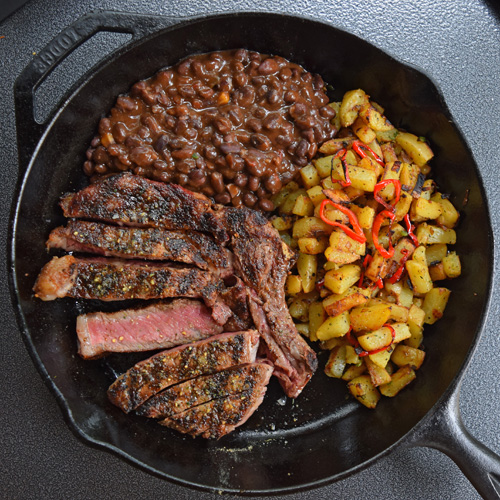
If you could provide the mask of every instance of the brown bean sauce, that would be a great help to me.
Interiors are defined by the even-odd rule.
[[[146,80],[136,82],[129,94],[119,96],[109,115],[100,121],[97,135],[88,150],[84,170],[87,175],[94,177],[125,170],[156,180],[176,183],[214,198],[219,203],[236,206],[244,205],[267,211],[274,209],[270,197],[295,176],[314,156],[319,144],[333,137],[336,131],[330,121],[336,113],[329,107],[322,78],[283,58],[240,49],[192,56]]]

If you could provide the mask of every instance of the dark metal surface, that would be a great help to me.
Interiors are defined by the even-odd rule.
[[[416,482],[412,484],[418,484],[418,474],[419,470],[422,471],[422,467],[430,473],[429,471],[436,472],[438,465],[442,463],[442,459],[437,457],[431,452],[425,451],[423,457],[433,457],[432,463],[433,467],[427,469],[425,466],[424,460],[417,464],[411,464],[411,468],[407,466],[412,462],[411,458],[422,456],[420,452],[416,452],[416,456],[413,451],[411,452],[405,452],[401,458],[401,453],[396,456],[396,458],[391,457],[384,460],[382,465],[379,465],[372,467],[366,471],[356,475],[355,479],[351,478],[335,485],[316,491],[316,495],[325,495],[335,494],[340,495],[344,494],[346,498],[362,495],[362,492],[374,491],[374,487],[376,490],[376,495],[381,498],[382,496],[391,498],[391,492],[394,492],[394,498],[401,497],[401,492],[405,490],[411,482],[406,484],[406,480],[411,481],[412,479]],[[444,469],[445,472],[438,475],[439,481],[435,481],[424,485],[419,485],[419,491],[417,491],[415,495],[411,495],[412,498],[426,498],[425,491],[435,491],[432,489],[427,489],[431,486],[437,486],[437,492],[442,488],[443,494],[439,495],[442,497],[446,488],[446,494],[451,495],[449,498],[454,498],[453,491],[458,492],[457,485],[461,485],[460,488],[462,491],[461,497],[463,497],[463,491],[469,491],[472,499],[474,497],[474,493],[459,474],[455,474],[449,475],[450,471],[448,462],[447,465]],[[495,187],[496,178],[492,177],[487,166],[482,164],[485,162],[478,161],[480,168],[483,167],[482,172],[486,179],[486,188],[490,190]],[[134,478],[140,478],[140,486],[137,490],[137,497],[141,498],[141,488],[153,488],[157,481],[153,478],[147,479],[138,473],[138,475]],[[79,456],[72,447],[77,446],[76,443],[71,442],[71,444],[63,451],[68,452],[68,457],[75,457],[69,462],[73,467],[78,467],[77,457]],[[113,464],[114,475],[119,475],[123,469],[111,458],[101,461],[101,463]],[[21,445],[18,447],[17,456],[22,456],[23,450],[29,449],[29,441],[21,441]],[[477,378],[474,382],[475,387],[473,387],[473,394],[477,394],[477,387],[481,387],[484,382],[482,378]],[[486,394],[483,401],[484,405],[490,408],[494,398]],[[87,492],[80,493],[82,498],[88,497],[93,490],[90,484],[89,484],[85,491]],[[29,490],[13,489],[14,494],[29,496],[28,491]],[[57,469],[56,465],[53,464],[54,460],[50,460],[49,472],[56,473]],[[121,495],[114,490],[110,489],[109,488],[107,496],[112,496],[116,495],[118,499]],[[177,490],[170,490],[171,494],[174,491],[177,496],[183,495],[184,489],[177,489]],[[498,314],[498,309],[495,302],[492,308],[492,315]],[[105,479],[107,471],[103,470],[99,474],[101,481]],[[18,407],[11,404],[9,408],[18,411],[23,411],[24,406],[18,409]],[[497,197],[491,195],[493,209],[497,203]],[[50,484],[47,491],[51,491],[54,498],[54,492],[55,492],[53,483]],[[13,421],[9,421],[8,431],[14,431]],[[474,151],[475,140],[476,136],[471,136],[471,141]],[[479,358],[479,363],[482,364],[487,363],[484,357]],[[479,427],[474,428],[475,419],[472,419],[472,431],[479,429]],[[87,452],[92,455],[92,460],[96,459],[96,455],[93,454],[92,449]],[[490,104],[494,108],[495,104],[495,100],[489,99]],[[491,365],[487,371],[491,374],[494,369]],[[168,491],[169,487],[164,485],[162,491]],[[50,428],[57,424],[50,420]],[[121,492],[130,491],[130,488],[126,490],[124,486]],[[301,496],[307,497],[308,493],[302,493]],[[405,477],[405,473],[407,475],[405,480],[401,481],[401,477]],[[66,489],[63,491],[76,491],[73,489]],[[72,488],[65,484],[63,488]],[[311,464],[304,463],[304,468]],[[482,103],[476,101],[476,106]],[[47,451],[51,449],[45,447],[44,450]],[[394,475],[394,469],[399,473]],[[484,95],[483,98],[493,97]],[[33,498],[39,498],[39,496],[34,495]],[[476,366],[473,363],[471,370]],[[485,428],[480,428],[483,433]],[[481,13],[487,15],[487,11]],[[448,97],[446,90],[445,91],[445,96]],[[476,118],[476,116],[472,114],[472,118]],[[481,354],[481,348],[477,351]],[[456,471],[452,467],[451,472]],[[33,407],[31,407],[31,412],[33,412]],[[45,439],[41,441],[45,444]],[[400,488],[403,488],[398,490],[398,483]],[[169,498],[168,494],[166,494],[166,498]],[[14,441],[9,441],[10,443],[14,443]],[[475,12],[473,8],[471,12]],[[432,76],[436,78],[436,74]],[[465,82],[467,80],[464,75]],[[7,434],[7,438],[11,437]],[[51,458],[53,459],[56,457],[52,456]],[[59,460],[59,468],[61,464]],[[58,487],[62,487],[60,483]],[[495,215],[495,210],[492,211]],[[19,389],[19,386],[14,387]],[[46,426],[41,427],[46,429]],[[469,10],[469,17],[471,11]],[[465,127],[461,124],[463,129]],[[487,327],[487,334],[489,331]],[[466,417],[468,416],[464,411]],[[44,416],[48,415],[46,412]],[[478,354],[474,357],[477,358]],[[131,478],[130,481],[134,481]],[[127,483],[130,486],[130,482]],[[128,496],[130,498],[130,492]],[[445,495],[444,498],[448,498]],[[33,491],[30,493],[34,494]],[[490,21],[492,20],[488,17]]]

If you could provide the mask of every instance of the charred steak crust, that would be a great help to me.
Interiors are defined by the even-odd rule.
[[[152,397],[136,410],[137,414],[152,418],[165,418],[212,400],[225,397],[232,394],[237,394],[255,389],[259,384],[267,384],[272,373],[273,369],[271,365],[261,362],[250,364],[240,365],[209,375],[199,377],[173,386]]]
[[[58,227],[52,231],[47,242],[47,248],[59,248],[68,251],[91,253],[112,257],[158,260],[168,260],[195,265],[204,270],[211,270],[222,275],[230,275],[232,271],[231,267],[230,252],[216,243],[211,237],[197,231],[184,232],[178,231],[171,231],[156,227],[149,228],[127,227],[119,227],[99,222],[93,222],[81,220],[68,221],[67,227]]]
[[[220,371],[235,365],[254,362],[259,340],[258,332],[254,330],[249,331],[218,335],[209,339],[161,352],[137,364],[122,375],[108,388],[108,396],[111,402],[128,413],[162,390],[174,384],[200,376]]]
[[[71,218],[79,218],[131,225],[142,227],[160,227],[165,229],[182,230],[195,230],[212,234],[217,242],[225,242],[228,238],[226,230],[215,217],[211,209],[211,201],[203,195],[188,191],[180,186],[153,181],[131,174],[127,172],[103,178],[78,192],[66,194],[61,200],[61,206],[66,217]]]

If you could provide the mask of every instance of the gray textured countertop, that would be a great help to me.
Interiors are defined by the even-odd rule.
[[[0,109],[2,136],[0,143],[2,206],[1,232],[5,243],[17,168],[16,137],[13,106],[13,84],[16,77],[36,53],[63,29],[85,13],[97,8],[178,16],[233,10],[261,10],[294,13],[320,18],[361,37],[404,61],[421,68],[431,76],[441,88],[453,116],[467,138],[482,175],[489,200],[496,242],[500,235],[500,161],[498,153],[500,134],[500,20],[486,3],[475,0],[450,0],[444,3],[433,0],[325,0],[288,2],[278,0],[256,3],[245,0],[215,0],[211,2],[178,0],[172,2],[128,0],[32,0],[0,24],[0,65],[2,69],[0,84]],[[154,477],[105,451],[86,445],[71,433],[54,398],[42,381],[23,344],[13,314],[4,264],[0,278],[1,320],[0,379],[2,383],[0,420],[1,498],[12,499],[168,498],[185,499],[219,497],[184,488]],[[352,477],[316,490],[288,495],[290,499],[356,498],[397,499],[471,499],[480,497],[449,458],[437,451],[421,448],[397,451]],[[500,300],[495,293],[483,334],[463,383],[461,394],[461,407],[464,423],[473,435],[500,455],[499,413],[500,389],[499,336]],[[111,50],[119,41],[117,37],[103,37],[88,43],[81,54],[88,54],[85,69],[98,59],[100,50]],[[38,112],[43,115],[45,108],[59,96],[59,90],[54,85],[41,92]],[[50,76],[53,83],[68,85],[69,71]],[[495,253],[494,291],[500,287],[497,246]]]

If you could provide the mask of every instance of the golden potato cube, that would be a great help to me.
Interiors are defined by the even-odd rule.
[[[401,188],[411,194],[417,183],[420,172],[418,165],[411,163],[403,162],[401,165],[400,176]]]
[[[397,322],[399,323],[394,323],[391,325],[394,330],[395,334],[395,337],[393,342],[396,344],[405,340],[411,337],[411,333],[408,324],[405,322]]]
[[[296,240],[292,238],[288,232],[284,231],[285,232],[280,232],[280,237],[285,244],[287,245],[292,249],[298,248],[297,247],[297,242]]]
[[[299,323],[295,324],[297,331],[302,335],[309,338],[310,336],[309,327],[308,323]]]
[[[309,189],[319,184],[320,182],[320,176],[317,170],[314,165],[308,164],[300,170],[301,179],[303,184],[306,189]]]
[[[332,337],[332,338],[322,341],[319,342],[319,345],[322,350],[327,350],[329,351],[340,345],[345,345],[346,342],[344,337]]]
[[[391,381],[391,377],[389,373],[385,369],[384,367],[381,367],[375,363],[369,358],[369,357],[365,358],[365,363],[367,367],[368,372],[371,378],[373,385],[377,387],[383,384],[386,384]]]
[[[427,266],[426,249],[426,247],[422,245],[419,245],[413,252],[412,256],[412,260],[421,264]]]
[[[429,274],[433,282],[434,282],[446,279],[447,277],[446,272],[445,274],[444,266],[442,262],[439,262],[429,266]]]
[[[335,247],[327,247],[324,252],[327,259],[330,262],[340,265],[350,264],[359,260],[359,255],[355,253],[349,252],[338,251]]]
[[[417,325],[417,324],[410,322],[409,324],[409,328],[411,335],[411,337],[405,340],[404,344],[412,347],[417,348],[422,344],[423,338],[423,327]]]
[[[349,364],[357,364],[360,362],[360,358],[355,349],[352,345],[347,344],[345,347],[346,349],[346,363]]]
[[[321,325],[326,320],[327,314],[323,307],[322,302],[312,302],[309,307],[309,336],[312,341],[317,341],[317,331]]]
[[[328,155],[332,155],[336,153],[340,150],[344,148],[349,148],[352,144],[355,139],[354,137],[344,137],[342,138],[337,138],[331,139],[323,143],[319,148],[319,152]]]
[[[275,208],[279,208],[283,203],[290,193],[294,192],[295,190],[299,189],[299,185],[295,181],[291,181],[282,188],[279,192],[272,196],[271,200],[272,200]]]
[[[285,215],[286,216],[278,216],[273,218],[271,222],[274,228],[279,231],[284,231],[289,229],[292,228],[293,224],[293,218]]]
[[[410,326],[412,322],[413,323],[418,326],[422,327],[424,323],[425,315],[425,311],[419,307],[414,304],[412,304],[409,310],[409,315],[408,322]]]
[[[394,373],[392,374],[391,381],[388,383],[379,387],[380,393],[387,397],[392,397],[396,396],[399,392],[416,378],[416,373],[411,367],[407,365],[402,367]]]
[[[429,200],[420,197],[412,202],[410,210],[410,219],[414,222],[421,222],[425,220],[433,220],[438,218],[443,212],[442,205],[436,202]]]
[[[448,228],[454,228],[459,218],[459,213],[452,203],[440,193],[436,193],[432,196],[431,200],[439,203],[442,207],[442,214],[437,218],[437,222],[442,225]]]
[[[305,293],[312,292],[315,288],[316,277],[317,269],[317,260],[316,255],[312,255],[300,253],[297,261],[297,269],[302,281],[302,286]]]
[[[335,248],[340,251],[351,253],[355,253],[360,256],[365,254],[366,250],[366,245],[357,241],[346,234],[343,230],[339,229],[334,229],[334,231],[330,234],[329,241],[330,246]]]
[[[333,231],[333,226],[330,225],[324,222],[319,218],[312,216],[314,217],[304,217],[299,219],[294,223],[293,228],[293,238],[297,240],[301,238],[308,237],[318,237],[328,235]]]
[[[311,200],[314,205],[315,206],[320,205],[323,200],[327,198],[326,197],[323,193],[323,188],[321,185],[317,185],[307,190],[307,194]]]
[[[376,184],[377,184],[377,174],[372,170],[353,165],[349,165],[348,168],[349,175],[351,182],[351,187],[354,188],[369,192],[373,192]]]
[[[430,291],[433,287],[433,283],[430,276],[429,271],[427,264],[423,264],[414,260],[406,261],[406,268],[413,287],[417,293],[424,294]]]
[[[359,225],[363,229],[370,229],[372,228],[376,212],[374,208],[370,206],[366,205],[362,207],[353,204],[350,208],[355,214],[358,220]]]
[[[373,354],[368,355],[368,357],[373,363],[382,368],[386,368],[387,365],[390,359],[393,350],[392,346],[387,349]]]
[[[384,304],[376,304],[369,306],[359,306],[352,309],[350,313],[350,322],[354,331],[375,331],[380,329],[388,320],[390,316],[390,304],[386,303]]]
[[[390,143],[394,141],[398,133],[398,129],[394,128],[393,129],[385,131],[376,131],[376,138],[378,142],[383,143]]]
[[[327,155],[327,156],[317,158],[317,159],[313,160],[314,165],[319,176],[322,179],[329,177],[331,174],[332,167],[332,163],[334,159],[334,155]]]
[[[425,313],[425,318],[424,322],[428,324],[432,324],[442,317],[451,292],[449,289],[442,287],[436,287],[429,291],[425,296],[422,307]]]
[[[385,326],[374,331],[358,336],[358,341],[360,345],[363,349],[367,351],[371,351],[384,348],[389,346],[392,341],[392,337],[391,330]]]
[[[305,254],[316,255],[324,252],[328,245],[328,239],[325,237],[315,238],[309,237],[311,238],[299,238],[297,242],[300,252]]]
[[[395,204],[395,217],[394,222],[398,222],[402,220],[409,211],[412,205],[413,197],[409,194],[402,190],[399,201]]]
[[[343,97],[339,110],[339,114],[340,122],[343,127],[348,127],[352,125],[356,119],[359,111],[362,106],[369,103],[368,97],[364,91],[360,89],[357,89],[346,92]]]
[[[327,314],[331,316],[335,316],[343,312],[348,311],[355,307],[365,303],[368,301],[368,295],[360,292],[356,287],[352,287],[343,294],[339,295],[335,294],[329,296],[323,300],[322,305]]]
[[[391,357],[391,361],[397,366],[402,367],[406,365],[410,365],[415,371],[420,368],[425,358],[425,351],[403,344],[398,344],[394,350]]]
[[[395,304],[391,304],[390,307],[391,312],[390,317],[389,319],[392,320],[396,322],[405,323],[408,321],[409,315],[409,308],[404,306]]]
[[[366,372],[366,366],[363,362],[361,364],[348,367],[345,371],[342,377],[342,380],[346,381],[350,381],[358,377],[364,373]]]
[[[439,243],[444,244],[456,244],[456,232],[452,229],[443,228],[423,222],[418,226],[415,234],[420,244],[427,245],[435,244]]]
[[[312,216],[314,212],[314,205],[311,199],[306,194],[302,194],[297,197],[292,212],[294,215],[303,216]]]
[[[345,345],[341,345],[334,348],[330,353],[330,355],[325,367],[324,371],[327,376],[334,378],[341,378],[343,374],[344,370],[346,366],[346,350]]]
[[[365,271],[365,277],[375,282],[380,278],[384,278],[387,274],[389,266],[389,261],[382,256],[378,251],[375,251],[370,262],[367,267]]]
[[[280,214],[288,214],[288,215],[292,214],[293,209],[296,201],[299,196],[303,195],[307,195],[306,190],[301,188],[294,191],[287,196],[281,205],[279,209]]]
[[[383,132],[392,131],[395,127],[370,103],[363,106],[359,111],[359,115],[363,120],[367,122],[371,129],[375,131],[379,131]]]
[[[442,262],[446,276],[449,278],[455,278],[461,275],[461,264],[459,256],[458,256],[455,251],[451,252],[443,258]]]
[[[409,133],[400,131],[396,137],[396,141],[406,152],[417,165],[421,167],[427,163],[434,155],[427,143],[419,139],[416,135]]]
[[[365,406],[371,409],[374,409],[381,397],[379,392],[372,382],[370,375],[360,375],[350,381],[347,385],[350,392],[357,400]]]
[[[341,102],[330,102],[328,105],[336,112],[335,116],[331,121],[332,124],[338,132],[341,126],[339,114]]]
[[[341,337],[345,335],[349,330],[350,326],[349,319],[349,315],[348,311],[334,317],[329,317],[321,324],[316,333],[317,338],[322,341],[337,337]]]
[[[350,287],[358,282],[361,274],[361,270],[359,266],[354,264],[347,264],[335,270],[328,271],[325,275],[325,279],[324,286],[334,293],[338,294],[342,294]]]
[[[296,319],[301,322],[307,322],[308,320],[309,306],[308,301],[299,296],[292,301],[289,306],[289,311],[292,318]]]
[[[372,141],[376,138],[376,134],[374,130],[362,119],[359,116],[355,121],[352,126],[352,130],[360,140],[366,144],[370,143]]]
[[[434,244],[426,247],[426,260],[428,265],[438,262],[442,261],[446,256],[448,252],[447,245],[445,244]]]
[[[301,292],[302,290],[302,281],[300,276],[296,275],[288,275],[286,279],[285,291],[287,295],[295,295]]]

